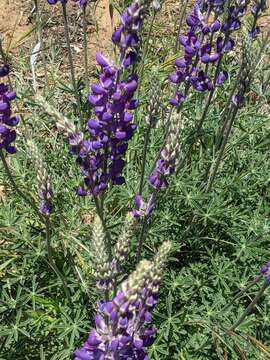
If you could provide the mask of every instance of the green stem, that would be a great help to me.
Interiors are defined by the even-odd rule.
[[[104,213],[101,208],[97,197],[95,196],[94,195],[94,199],[97,213],[100,218],[103,227],[105,232],[107,244],[107,248],[109,260],[110,263],[112,260],[112,241],[110,233],[107,227],[104,215]]]
[[[177,33],[176,41],[174,50],[174,54],[176,54],[178,52],[179,46],[180,45],[179,42],[180,31],[181,31],[183,21],[186,11],[188,3],[188,0],[186,0],[183,7],[180,15],[180,19]],[[184,3],[180,4],[183,5],[183,4]]]
[[[141,170],[141,174],[139,188],[139,194],[141,195],[143,190],[144,182],[145,169],[146,165],[146,160],[148,147],[150,136],[151,128],[151,124],[149,124],[147,128],[144,140],[144,144],[142,160]],[[150,120],[149,120],[150,122],[152,121]]]
[[[89,90],[89,82],[88,63],[88,55],[87,36],[87,21],[86,10],[86,6],[84,6],[82,10],[83,16],[83,40],[84,58],[85,77],[85,78],[87,90]]]
[[[245,294],[247,290],[249,290],[252,286],[256,284],[261,280],[262,276],[263,275],[259,275],[259,276],[255,278],[252,282],[243,289],[237,293],[229,303],[219,311],[219,314],[224,314],[224,312],[228,310],[234,302],[244,294]]]
[[[147,225],[147,218],[146,215],[143,219],[143,222],[141,230],[139,237],[138,245],[137,247],[136,258],[137,264],[141,259],[141,255],[143,242],[146,229]]]
[[[219,149],[221,144],[222,139],[227,126],[226,118],[228,118],[228,112],[230,104],[231,104],[232,98],[238,85],[239,85],[239,82],[242,70],[242,66],[239,70],[238,74],[232,89],[231,90],[226,102],[225,107],[222,113],[219,123],[220,124],[216,134],[216,143],[215,145],[217,149]]]
[[[2,59],[5,64],[8,64],[8,58],[4,51],[2,44],[1,35],[0,33],[0,54]],[[11,89],[12,87],[12,85],[9,73],[8,76],[8,82]]]
[[[220,164],[223,157],[224,152],[231,130],[234,121],[236,117],[236,115],[238,111],[238,107],[234,106],[231,116],[229,112],[229,114],[230,120],[229,118],[228,124],[228,128],[226,133],[223,139],[219,152],[217,159],[214,163],[210,170],[210,172],[206,188],[206,194],[210,192],[216,176]]]
[[[75,94],[78,110],[79,117],[81,114],[81,105],[80,98],[76,82],[75,75],[74,66],[71,48],[70,38],[68,26],[68,21],[67,17],[66,4],[64,3],[62,3],[62,9],[64,21],[65,35],[67,47],[70,70],[71,77],[73,88]]]
[[[150,47],[150,39],[154,23],[156,15],[156,11],[155,10],[152,16],[145,44],[143,51],[143,53],[139,71],[138,72],[138,78],[141,79],[139,85],[138,89],[138,93],[139,93],[140,87],[140,83],[141,85],[142,81],[145,65],[145,61],[149,51]]]
[[[69,302],[71,302],[71,298],[64,275],[63,275],[54,262],[52,252],[51,244],[51,240],[50,221],[49,216],[46,216],[45,219],[45,227],[46,241],[47,251],[49,263],[51,267],[54,271],[61,281],[63,285],[64,290],[66,297],[67,298]]]
[[[26,203],[34,210],[41,220],[43,222],[44,222],[44,218],[40,213],[37,206],[35,204],[30,198],[23,193],[16,183],[10,170],[5,157],[2,149],[0,149],[0,155],[6,174],[13,188],[21,198],[23,198]]]
[[[34,0],[35,5],[36,9],[37,19],[37,24],[38,40],[40,44],[41,55],[42,59],[42,63],[44,71],[45,79],[45,86],[48,90],[49,86],[49,82],[48,77],[47,67],[44,50],[44,45],[42,33],[42,22],[39,4],[39,0]]]
[[[256,305],[269,285],[266,281],[265,281],[263,285],[253,300],[248,306],[244,312],[236,322],[226,331],[227,333],[235,331],[238,326],[242,324],[245,319],[250,313]]]

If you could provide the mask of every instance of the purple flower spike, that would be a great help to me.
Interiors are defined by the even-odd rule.
[[[96,318],[96,328],[91,330],[87,340],[82,348],[75,350],[75,360],[95,360],[115,359],[130,360],[134,359],[148,360],[146,349],[153,344],[156,331],[149,323],[151,320],[152,312],[157,302],[158,293],[163,272],[171,246],[170,242],[165,242],[158,251],[152,262],[145,260],[141,261],[134,272],[122,283],[113,300],[98,304],[99,312]]]
[[[134,1],[122,15],[121,18],[121,24],[114,32],[112,36],[112,40],[114,44],[118,46],[120,50],[120,62],[122,68],[128,68],[136,63],[137,59],[137,49],[139,45],[139,38],[138,34],[142,27],[145,15],[146,8],[142,2],[138,1]]]
[[[125,179],[122,174],[125,164],[123,159],[128,148],[128,142],[132,137],[137,126],[132,122],[133,116],[130,110],[136,108],[137,104],[133,97],[138,85],[137,76],[131,75],[120,81],[120,70],[118,70],[111,60],[107,58],[100,53],[97,53],[96,58],[98,63],[101,67],[101,73],[99,77],[99,83],[91,85],[92,93],[88,98],[89,102],[94,108],[96,116],[88,120],[87,124],[90,140],[84,140],[81,131],[69,137],[69,143],[71,151],[77,155],[77,163],[80,167],[84,178],[84,185],[77,194],[84,196],[90,194],[97,196],[108,188],[110,182],[115,185],[121,185],[125,183]]]
[[[19,116],[12,116],[11,103],[16,97],[16,92],[9,91],[8,85],[4,84],[5,83],[0,83],[0,149],[5,149],[8,153],[13,154],[16,152],[16,147],[12,144],[16,138],[16,132],[14,128],[19,122]],[[3,77],[9,74],[9,65],[4,65],[0,70],[0,77]]]
[[[203,2],[202,0],[196,0],[194,5],[193,12],[187,16],[186,22],[189,27],[185,35],[179,36],[179,42],[182,47],[182,52],[184,52],[184,57],[176,60],[177,71],[169,75],[169,79],[180,91],[179,86],[182,82],[185,89],[185,95],[187,95],[191,87],[198,92],[213,91],[215,86],[221,86],[226,79],[227,75],[221,74],[217,80],[209,78],[209,74],[216,72],[209,70],[210,66],[222,65],[219,61],[224,54],[233,50],[235,44],[231,36],[233,32],[241,27],[240,19],[246,11],[248,2],[244,1],[238,2],[234,5],[227,8],[224,5],[224,0],[216,0]],[[179,98],[177,97],[169,101],[172,106],[179,106]],[[251,37],[255,37],[258,31],[254,26],[251,32]],[[254,7],[253,14],[257,14],[257,7]],[[257,0],[263,2],[264,0]]]

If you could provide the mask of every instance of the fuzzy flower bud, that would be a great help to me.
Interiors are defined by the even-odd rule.
[[[156,0],[153,0],[152,2],[152,6],[153,10],[157,12],[158,11],[160,10],[161,6],[160,1]]]
[[[147,111],[146,123],[152,127],[154,127],[156,123],[157,117],[160,107],[161,85],[158,82],[157,76],[154,75],[152,83],[151,89],[149,92],[149,102],[148,106]]]
[[[43,108],[45,112],[56,120],[56,125],[59,131],[63,132],[63,133],[69,137],[74,137],[78,132],[74,123],[62,114],[56,109],[52,106],[39,94],[37,94],[36,97],[36,102]]]
[[[148,180],[149,183],[154,189],[159,190],[167,188],[168,184],[167,177],[174,173],[176,167],[178,162],[178,157],[180,150],[179,142],[178,138],[180,130],[180,126],[178,124],[178,117],[173,117],[167,140],[165,145],[161,152],[160,160],[159,158],[155,169],[153,175],[150,176]]]
[[[93,259],[95,274],[97,281],[97,287],[101,289],[107,289],[110,285],[111,273],[108,256],[106,248],[105,237],[105,233],[100,217],[96,214],[93,225],[92,242]]]
[[[31,141],[27,141],[28,149],[30,158],[34,166],[37,173],[37,177],[39,190],[38,192],[40,200],[39,212],[43,215],[47,217],[51,214],[53,207],[52,202],[53,194],[50,176],[48,174],[46,165],[43,160],[40,154],[38,149]]]
[[[131,213],[127,213],[122,232],[115,246],[114,250],[113,261],[113,265],[117,274],[119,273],[121,265],[125,260],[127,257],[130,248],[130,244],[134,230],[136,225],[136,221],[132,215]]]

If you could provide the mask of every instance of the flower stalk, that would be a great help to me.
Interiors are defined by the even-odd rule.
[[[79,92],[75,76],[75,70],[74,66],[72,53],[71,49],[70,34],[69,35],[68,21],[66,4],[65,2],[61,2],[62,6],[62,10],[64,22],[65,35],[67,48],[69,64],[71,77],[72,84],[74,92],[76,98],[77,108],[77,113],[80,117],[81,119],[81,104]]]

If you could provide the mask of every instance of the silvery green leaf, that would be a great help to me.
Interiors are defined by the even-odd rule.
[[[39,41],[35,46],[33,50],[30,58],[30,62],[32,74],[32,78],[33,86],[35,93],[37,90],[37,85],[35,73],[35,67],[37,60],[38,55],[40,50],[41,44]]]

